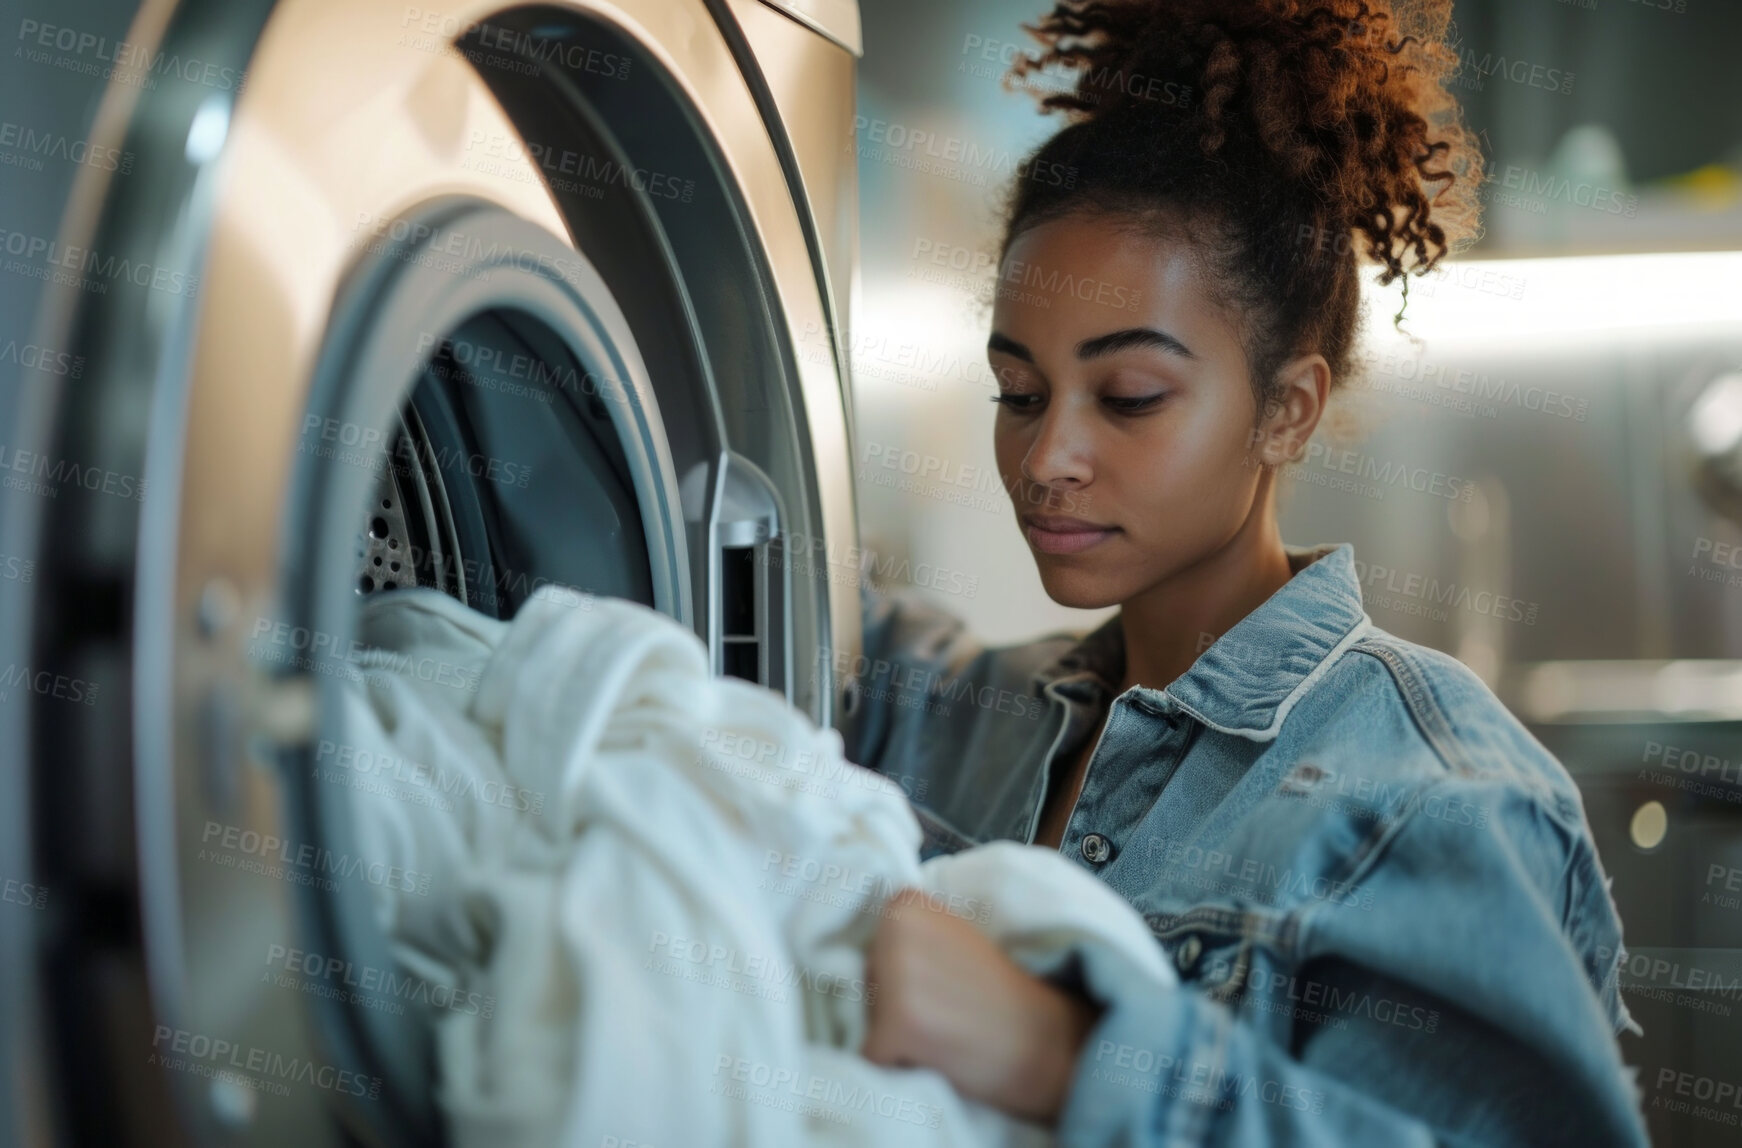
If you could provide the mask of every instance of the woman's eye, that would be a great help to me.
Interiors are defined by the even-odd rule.
[[[1103,400],[1107,405],[1123,414],[1132,414],[1144,411],[1159,403],[1166,397],[1165,393],[1147,396],[1135,397],[1108,397]],[[990,401],[1003,405],[1014,411],[1030,411],[1041,401],[1041,396],[1030,394],[1006,393],[991,397]]]

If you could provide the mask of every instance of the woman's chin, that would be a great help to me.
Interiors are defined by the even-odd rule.
[[[1043,587],[1051,600],[1062,606],[1079,609],[1097,609],[1121,604],[1125,596],[1111,589],[1104,579],[1082,570],[1048,570],[1044,559],[1038,568]]]

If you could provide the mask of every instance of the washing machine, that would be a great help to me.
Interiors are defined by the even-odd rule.
[[[4,928],[5,1136],[10,1143],[439,1144],[444,1138],[428,1019],[455,1002],[382,989],[407,983],[369,909],[376,887],[400,879],[355,854],[345,780],[329,768],[338,695],[357,667],[356,613],[370,596],[432,586],[501,619],[548,581],[644,603],[695,629],[720,672],[764,683],[827,727],[845,721],[852,687],[833,675],[859,648],[849,389],[845,356],[856,243],[852,84],[860,34],[856,0],[571,0],[508,7],[476,0],[146,0],[119,41],[45,48],[105,61],[89,142],[129,158],[125,171],[83,165],[48,254],[35,341],[77,357],[79,372],[7,395],[6,446],[14,463],[0,518],[0,554],[25,557],[30,577],[0,580],[0,662],[25,671],[0,715],[0,874],[35,899]]]

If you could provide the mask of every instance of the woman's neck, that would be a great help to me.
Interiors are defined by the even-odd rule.
[[[1203,651],[1285,585],[1294,574],[1272,513],[1250,518],[1233,540],[1212,554],[1122,603],[1121,617],[1126,663],[1120,693],[1138,684],[1157,689],[1166,687],[1189,669]]]

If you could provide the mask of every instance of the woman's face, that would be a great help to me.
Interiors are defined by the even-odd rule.
[[[997,464],[1049,596],[1065,606],[1092,608],[1122,603],[1225,546],[1257,510],[1263,469],[1254,463],[1252,430],[1256,408],[1245,355],[1229,319],[1212,299],[1183,242],[1147,236],[1099,217],[1069,216],[1032,227],[1012,243],[1001,269],[987,354],[1002,396],[994,427]],[[1035,515],[1054,527],[1096,527],[1089,533],[1045,532],[1030,521]]]

